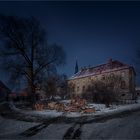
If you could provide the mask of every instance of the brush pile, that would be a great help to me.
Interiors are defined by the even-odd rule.
[[[75,99],[71,99],[71,102],[69,103],[53,102],[48,103],[47,107],[48,109],[60,111],[65,112],[74,112],[89,113],[93,113],[95,112],[95,108],[91,108],[87,107],[87,103],[85,99],[81,99],[77,98]]]

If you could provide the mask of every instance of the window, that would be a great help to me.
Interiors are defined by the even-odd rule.
[[[126,77],[125,76],[125,73],[123,71],[121,74],[122,78]]]
[[[109,85],[109,87],[114,87],[114,83],[112,81]]]
[[[105,76],[103,74],[102,79],[103,80],[105,80]]]
[[[91,77],[88,77],[88,80],[91,80]]]
[[[84,85],[82,90],[85,91],[85,87]]]
[[[114,77],[114,73],[111,73],[110,76],[112,79]]]
[[[71,86],[72,91],[73,93],[75,89],[75,85],[73,83]]]
[[[77,93],[79,90],[79,85],[77,88]]]
[[[126,95],[124,94],[120,95],[124,97]]]
[[[121,81],[121,88],[124,89],[126,88],[126,85],[125,81]]]
[[[87,91],[91,91],[91,86],[89,85],[88,84]]]

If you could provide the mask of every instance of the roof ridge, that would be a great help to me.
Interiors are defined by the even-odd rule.
[[[96,66],[90,67],[85,67],[80,69],[77,73],[72,76],[72,78],[76,78],[81,77],[88,75],[88,76],[94,74],[101,73],[107,71],[114,70],[112,69],[116,70],[115,69],[130,67],[129,65],[117,60],[113,60],[111,59],[106,63],[100,64]]]
[[[108,62],[106,63],[98,64],[98,65],[90,67],[88,68],[94,68],[108,64]],[[112,62],[116,61],[118,60],[112,60]],[[119,60],[118,62],[120,62]]]

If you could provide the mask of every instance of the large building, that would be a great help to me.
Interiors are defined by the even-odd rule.
[[[78,96],[84,93],[86,94],[87,89],[91,87],[94,87],[94,84],[98,82],[96,81],[101,81],[105,83],[106,85],[107,81],[107,78],[112,76],[113,77],[119,77],[120,81],[115,81],[115,78],[114,81],[115,85],[114,86],[118,84],[118,88],[115,90],[117,90],[118,98],[121,100],[128,100],[135,99],[135,78],[136,74],[134,69],[133,67],[123,63],[119,61],[110,59],[107,63],[103,64],[93,67],[86,67],[82,68],[76,73],[71,77],[70,77],[68,81],[68,85],[70,88],[71,89],[70,94],[73,95],[78,95]]]

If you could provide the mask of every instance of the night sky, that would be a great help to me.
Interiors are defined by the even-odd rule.
[[[140,2],[77,2],[47,2],[0,2],[0,13],[8,15],[13,15],[22,16],[26,17],[33,16],[39,19],[44,28],[46,28],[48,35],[48,42],[52,43],[56,43],[63,46],[67,56],[67,64],[63,67],[59,68],[59,73],[64,73],[70,76],[74,73],[74,68],[77,59],[79,67],[88,66],[95,66],[98,64],[105,63],[110,58],[119,60],[123,62],[134,66],[137,72],[137,68],[133,60],[135,59],[136,55],[136,48],[140,48]],[[0,78],[2,81],[6,80],[6,76],[1,73]],[[138,73],[137,74],[137,84],[140,85],[140,77]]]

